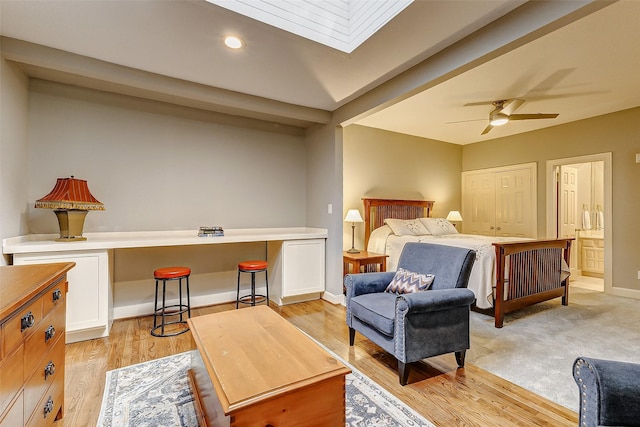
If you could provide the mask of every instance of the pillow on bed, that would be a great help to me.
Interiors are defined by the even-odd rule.
[[[435,276],[432,274],[424,274],[412,272],[399,267],[391,282],[385,290],[385,292],[404,294],[428,290],[434,280]]]
[[[419,219],[410,219],[406,220],[400,219],[387,218],[384,222],[390,227],[394,234],[398,236],[409,235],[420,235],[431,234]]]
[[[457,234],[458,232],[454,225],[450,222],[444,218],[420,218],[420,220],[427,229],[432,235],[437,236],[451,234]]]

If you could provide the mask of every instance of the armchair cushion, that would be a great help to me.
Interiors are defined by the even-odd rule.
[[[394,333],[395,311],[395,307],[397,294],[382,292],[378,293],[361,295],[351,300],[351,309],[352,315],[381,333],[392,338]]]
[[[386,289],[385,292],[389,292],[399,294],[403,294],[424,291],[430,287],[434,280],[435,276],[432,274],[423,274],[409,271],[402,268],[399,268],[396,272],[391,282]]]

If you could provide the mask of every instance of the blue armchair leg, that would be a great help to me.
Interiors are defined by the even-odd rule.
[[[409,363],[405,363],[398,360],[398,372],[400,385],[404,386],[407,384],[409,375],[410,365]]]
[[[355,329],[354,329],[350,327],[349,330],[349,345],[352,346],[354,345],[355,337]]]
[[[459,367],[462,368],[464,367],[466,352],[466,350],[461,350],[463,351],[455,352],[455,354],[456,360],[458,364]]]

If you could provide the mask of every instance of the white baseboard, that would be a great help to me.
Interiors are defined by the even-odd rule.
[[[342,293],[338,294],[334,294],[326,291],[322,294],[322,299],[323,299],[331,303],[336,304],[345,305],[345,298],[343,294]]]
[[[612,286],[613,287],[605,288],[605,293],[612,295],[636,299],[640,299],[640,290],[616,287]]]

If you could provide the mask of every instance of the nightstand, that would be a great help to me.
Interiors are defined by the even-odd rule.
[[[361,273],[361,268],[364,267],[365,272],[370,270],[365,266],[372,265],[378,265],[377,271],[384,272],[386,271],[386,263],[388,255],[365,251],[361,251],[358,253],[348,253],[347,251],[343,251],[343,275]]]

